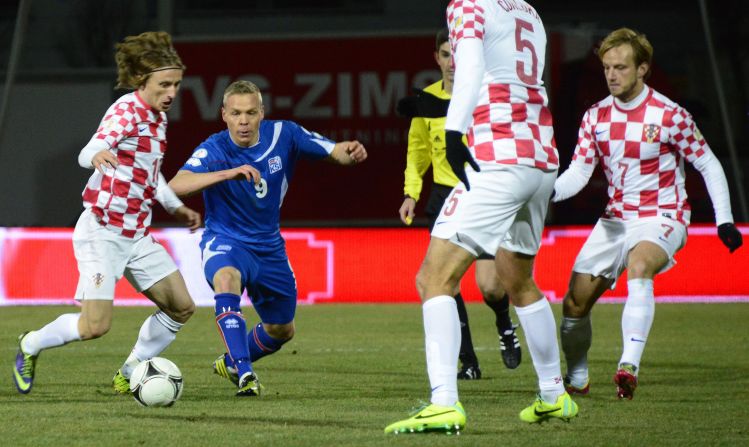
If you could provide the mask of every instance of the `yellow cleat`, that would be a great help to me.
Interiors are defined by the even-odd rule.
[[[123,394],[123,395],[131,393],[129,380],[121,372],[119,369],[114,376],[112,380],[112,384],[115,392],[119,394]]]
[[[539,394],[533,404],[521,411],[519,415],[520,419],[525,422],[532,423],[542,422],[551,418],[557,418],[567,422],[578,414],[578,406],[571,398],[567,392],[565,392],[557,398],[556,402],[552,404],[544,401]]]
[[[441,432],[447,434],[458,434],[465,428],[466,422],[466,415],[462,403],[458,402],[450,407],[441,406],[433,404],[425,405],[419,409],[408,418],[391,424],[384,429],[385,433],[400,434],[422,433],[433,432]]]

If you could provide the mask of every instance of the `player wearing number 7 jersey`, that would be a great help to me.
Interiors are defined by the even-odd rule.
[[[644,83],[649,72],[653,50],[645,36],[627,28],[620,28],[604,38],[598,53],[611,95],[591,107],[584,115],[579,131],[579,139],[570,167],[556,180],[554,202],[576,195],[588,183],[596,164],[600,163],[608,181],[609,201],[603,217],[599,220],[576,258],[570,281],[570,288],[564,298],[561,340],[567,363],[565,386],[572,393],[587,394],[589,390],[587,352],[593,339],[589,312],[596,301],[616,280],[626,267],[628,278],[628,295],[622,317],[623,350],[614,380],[619,398],[632,399],[638,380],[641,359],[653,320],[655,308],[653,278],[674,265],[674,255],[686,242],[690,213],[685,187],[684,160],[690,162],[702,174],[712,201],[721,239],[732,253],[742,244],[742,236],[733,223],[727,182],[722,168],[687,111]]]
[[[413,416],[385,427],[388,434],[433,431],[454,432],[466,426],[466,414],[458,398],[456,371],[460,341],[459,314],[451,294],[471,263],[482,254],[494,255],[500,282],[516,309],[538,377],[540,392],[535,402],[520,413],[521,421],[538,422],[550,418],[568,420],[577,414],[578,408],[563,388],[555,321],[551,308],[532,278],[533,261],[539,248],[544,222],[558,167],[551,117],[541,76],[545,57],[546,36],[542,20],[532,6],[521,0],[452,0],[446,10],[455,67],[455,82],[445,125],[447,159],[460,182],[453,189],[436,220],[426,256],[417,276],[417,287],[423,302],[427,367],[431,389],[431,403]],[[467,136],[468,148],[461,142],[465,132]],[[465,161],[473,168],[466,172]]]
[[[341,165],[353,165],[367,159],[366,149],[357,141],[334,142],[293,122],[265,120],[261,92],[255,84],[245,81],[237,81],[228,86],[224,93],[222,115],[228,129],[213,135],[201,143],[169,184],[180,197],[203,191],[207,226],[201,241],[204,272],[215,293],[216,323],[228,353],[214,361],[214,371],[239,386],[236,396],[252,396],[260,394],[260,385],[252,367],[253,362],[278,350],[293,337],[297,292],[295,279],[286,254],[285,244],[280,231],[280,208],[299,159],[325,159]],[[240,297],[246,289],[261,322],[248,331],[240,307]]]

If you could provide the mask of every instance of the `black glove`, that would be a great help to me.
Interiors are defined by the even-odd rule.
[[[446,148],[446,158],[454,173],[466,186],[466,190],[470,190],[470,186],[465,171],[465,163],[468,162],[475,172],[479,172],[480,168],[471,155],[468,149],[462,141],[463,133],[452,130],[446,130],[445,134]]]
[[[449,104],[449,99],[441,99],[418,88],[412,88],[414,94],[403,98],[398,101],[396,109],[397,113],[401,116],[409,118],[420,117],[433,118],[446,117]]]
[[[721,240],[725,246],[729,249],[730,253],[732,253],[740,247],[742,246],[743,242],[742,234],[740,232],[733,223],[724,223],[718,226],[718,235]]]

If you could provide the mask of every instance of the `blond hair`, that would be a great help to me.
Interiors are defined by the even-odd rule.
[[[122,42],[115,45],[115,58],[118,70],[118,75],[116,88],[124,88],[137,89],[145,84],[153,72],[166,69],[179,69],[183,70],[186,68],[172,45],[171,37],[167,32],[160,31],[158,32],[145,32],[136,36],[128,36]]]
[[[604,38],[598,50],[599,59],[603,59],[604,54],[613,48],[628,44],[632,48],[635,65],[639,67],[641,64],[646,63],[650,66],[652,61],[653,53],[653,48],[645,35],[629,28],[623,27],[612,32]],[[646,76],[651,72],[649,67]]]
[[[262,104],[262,95],[259,87],[255,84],[249,81],[244,80],[240,80],[234,82],[227,86],[224,92],[223,99],[223,105],[226,105],[227,100],[230,96],[238,94],[257,94],[261,104]]]

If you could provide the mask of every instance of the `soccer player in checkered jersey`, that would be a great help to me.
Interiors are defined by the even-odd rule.
[[[64,314],[40,329],[21,334],[14,369],[14,380],[19,393],[31,392],[37,358],[42,351],[76,341],[95,339],[107,333],[111,326],[115,285],[124,274],[133,286],[157,305],[160,309],[144,321],[132,352],[112,379],[115,392],[129,394],[129,376],[139,362],[160,354],[175,338],[176,334],[194,311],[194,305],[181,275],[169,254],[149,233],[152,207],[155,200],[193,231],[201,225],[200,215],[183,204],[168,186],[160,170],[166,147],[166,114],[176,97],[185,68],[171,44],[171,37],[165,32],[147,32],[136,36],[130,36],[116,46],[115,58],[118,66],[118,87],[136,90],[119,98],[108,110],[92,139],[80,152],[78,159],[82,167],[94,170],[83,192],[84,210],[77,223],[73,235],[74,250],[80,276],[75,296],[81,303],[81,312]]]
[[[423,303],[427,367],[431,388],[431,403],[410,418],[391,424],[384,431],[395,433],[459,430],[465,426],[465,413],[459,400],[455,373],[460,342],[459,321],[455,303],[450,294],[474,259],[484,253],[494,254],[500,282],[515,306],[538,378],[539,392],[537,399],[520,413],[520,419],[531,423],[550,418],[569,419],[577,415],[578,407],[563,388],[555,321],[550,305],[532,279],[533,261],[539,248],[544,222],[558,167],[558,158],[553,137],[552,122],[541,77],[545,58],[546,36],[542,21],[535,9],[524,1],[453,0],[446,9],[456,70],[454,87],[445,127],[447,158],[460,182],[447,199],[435,224],[426,256],[417,276],[417,284]],[[463,134],[467,132],[468,148],[463,144]],[[472,169],[464,169],[467,161]]]
[[[560,334],[567,365],[565,386],[569,393],[586,394],[590,391],[587,354],[592,338],[590,311],[597,299],[609,288],[615,286],[616,280],[626,267],[628,294],[622,317],[623,350],[614,379],[618,398],[632,399],[637,384],[641,359],[653,320],[655,307],[653,282],[656,275],[675,265],[674,255],[686,242],[690,213],[685,187],[684,160],[690,162],[703,176],[714,207],[719,237],[732,253],[742,245],[742,236],[733,223],[728,187],[722,167],[686,110],[644,83],[650,68],[653,50],[645,36],[627,28],[621,28],[608,35],[598,50],[610,95],[590,108],[584,115],[579,131],[579,140],[570,166],[556,181],[553,202],[574,196],[587,184],[597,163],[601,163],[608,182],[609,201],[603,216],[598,221],[577,257],[572,270],[569,290],[565,296]]]
[[[454,76],[448,28],[443,28],[437,33],[434,57],[442,72],[442,79],[428,86],[416,95],[403,98],[399,103],[399,113],[412,118],[408,138],[407,163],[405,173],[404,199],[399,210],[401,221],[407,225],[411,224],[417,202],[422,191],[423,177],[431,164],[434,179],[425,210],[431,232],[445,200],[458,181],[445,157],[444,127]],[[485,302],[494,313],[503,363],[510,369],[516,369],[521,361],[522,351],[509,312],[509,298],[500,285],[494,265],[494,255],[484,254],[476,262],[476,281]],[[464,299],[458,289],[454,294],[461,325],[461,344],[459,354],[461,366],[458,372],[458,379],[467,380],[481,379],[482,374],[474,347]]]
[[[202,191],[206,210],[206,227],[201,240],[204,273],[215,294],[215,321],[227,352],[213,362],[214,372],[237,386],[236,396],[258,396],[262,388],[253,367],[254,362],[277,351],[294,336],[297,288],[280,229],[280,209],[299,159],[325,160],[342,165],[355,165],[366,160],[368,152],[359,141],[334,142],[293,122],[265,120],[261,91],[255,84],[247,81],[235,81],[224,90],[222,117],[228,128],[209,137],[200,144],[169,184],[177,195],[185,197]],[[246,290],[261,321],[249,330],[240,306],[242,293]]]

